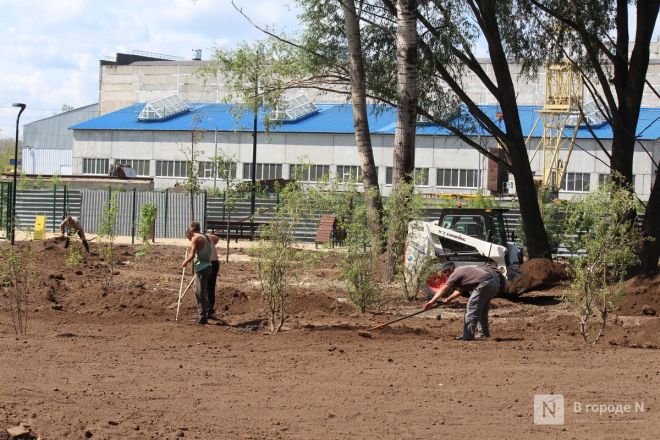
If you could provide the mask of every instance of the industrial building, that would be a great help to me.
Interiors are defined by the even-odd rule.
[[[198,73],[199,68],[208,63],[196,49],[191,60],[144,52],[119,53],[111,59],[99,60],[99,103],[24,125],[24,172],[31,174],[104,174],[116,162],[131,164],[139,175],[153,177],[156,189],[170,187],[184,179],[182,167],[192,130],[201,130],[198,151],[203,151],[202,170],[205,186],[222,186],[208,164],[216,150],[236,157],[235,177],[239,180],[248,179],[252,157],[251,115],[245,115],[249,120],[237,122],[230,116],[227,105],[220,104],[227,92],[220,78],[202,78]],[[353,131],[351,110],[343,95],[310,95],[319,110],[305,117],[284,122],[266,133],[261,114],[258,131],[257,178],[291,177],[291,167],[303,161],[317,165],[310,171],[309,182],[326,173],[332,176],[357,173],[358,158]],[[476,151],[433,126],[420,125],[418,129],[416,163],[423,184],[419,191],[427,193],[472,193],[485,187],[487,160]],[[575,147],[561,183],[560,197],[593,190],[609,172],[606,158],[586,130],[578,129],[576,135]],[[648,197],[654,176],[653,160],[659,161],[657,119],[660,103],[651,89],[646,87],[642,102],[643,108],[638,127],[641,144],[635,154],[635,187],[642,200]],[[525,135],[532,134],[529,140],[532,169],[541,176],[545,170],[542,155],[534,155],[532,146],[539,142],[541,127],[533,128],[537,112],[542,109],[549,72],[542,70],[535,82],[519,76],[520,66],[513,64],[511,68],[514,75]],[[391,177],[394,111],[388,108],[384,113],[370,116],[375,160],[383,193],[388,194]],[[178,96],[191,110],[160,121],[141,121],[136,118],[146,105],[169,96]],[[494,117],[497,108],[478,80],[467,76],[464,80],[467,93]],[[660,43],[653,41],[647,79],[656,89],[660,83]],[[608,127],[599,125],[597,133],[606,143],[612,136]],[[476,133],[492,148],[497,146],[486,134]],[[481,60],[485,72],[493,74],[488,60]]]
[[[72,165],[74,174],[105,175],[113,164],[122,163],[131,165],[139,176],[154,177],[154,188],[168,188],[186,180],[186,160],[191,157],[191,147],[199,154],[200,170],[204,186],[222,188],[222,182],[214,174],[210,159],[220,152],[236,160],[231,175],[237,180],[250,180],[252,157],[252,113],[245,113],[242,119],[236,120],[227,104],[207,103],[187,104],[173,98],[171,111],[155,105],[137,104],[72,126],[74,140]],[[259,115],[256,179],[290,178],[294,173],[294,167],[303,165],[304,181],[312,183],[319,181],[323,175],[345,179],[354,178],[359,181],[359,160],[353,128],[352,106],[347,104],[327,104],[315,106],[307,102],[296,114],[265,131],[263,124],[263,114]],[[423,193],[474,193],[485,188],[488,159],[439,126],[421,123],[417,128],[415,161],[416,173],[420,180],[419,191]],[[592,190],[609,175],[608,161],[586,128],[579,128],[576,135],[576,145],[560,189],[560,197],[565,198]],[[653,161],[660,160],[660,108],[643,108],[638,127],[638,138],[644,147],[639,146],[634,159],[635,189],[642,200],[649,197],[654,174]],[[392,150],[397,112],[392,108],[382,108],[376,113],[372,105],[369,117],[374,157],[383,194],[387,195],[391,190]],[[534,126],[538,108],[522,105],[520,112],[524,135],[539,138],[543,127]],[[604,123],[595,128],[596,135],[605,143],[613,138],[609,125]],[[482,106],[483,110],[496,122],[498,106]],[[484,133],[474,132],[491,148],[497,147],[496,143]],[[533,170],[540,175],[542,168],[538,154],[532,163]]]

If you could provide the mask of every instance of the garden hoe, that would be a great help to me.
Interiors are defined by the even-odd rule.
[[[190,281],[185,290],[182,291],[185,274],[185,266],[182,270],[180,285],[180,288],[178,293],[177,306],[175,321],[178,321],[179,311],[181,301],[191,286],[195,279],[195,277]],[[188,253],[188,249],[186,249],[184,260],[187,259]]]
[[[389,321],[370,328],[367,330],[358,331],[358,335],[363,337],[372,338],[371,331],[380,329],[392,324],[417,315],[437,307],[439,303],[435,303],[432,308],[426,309],[422,309]]]

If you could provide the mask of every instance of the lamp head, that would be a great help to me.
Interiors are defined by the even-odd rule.
[[[13,103],[12,106],[15,107],[19,107],[23,109],[26,107],[26,104],[22,103]]]

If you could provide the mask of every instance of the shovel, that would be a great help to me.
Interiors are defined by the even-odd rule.
[[[404,320],[422,313],[432,309],[438,307],[438,302],[431,307],[431,308],[427,309],[423,309],[404,315],[400,317],[384,323],[378,325],[370,328],[366,331],[358,331],[358,335],[369,338],[371,337],[371,331],[380,329],[391,324]]]

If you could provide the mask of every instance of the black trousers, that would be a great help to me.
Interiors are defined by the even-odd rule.
[[[83,244],[83,245],[88,253],[90,252],[89,244],[85,238],[85,236],[81,231],[77,231],[77,233],[81,240]],[[74,231],[72,230],[67,232],[66,239],[64,247],[65,249],[69,247],[70,243],[70,237],[73,233]]]
[[[211,276],[208,278],[207,285],[208,300],[209,306],[209,310],[211,313],[215,311],[216,289],[216,283],[219,271],[220,265],[219,261],[212,261],[212,267],[211,265],[212,272]]]

